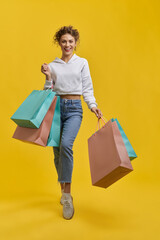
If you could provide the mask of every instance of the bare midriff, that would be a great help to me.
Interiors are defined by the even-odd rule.
[[[70,99],[81,99],[81,95],[60,95],[61,98]]]

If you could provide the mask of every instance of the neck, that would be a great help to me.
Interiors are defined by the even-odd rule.
[[[66,62],[68,62],[74,54],[73,52],[72,54],[68,55],[62,55],[61,59]]]

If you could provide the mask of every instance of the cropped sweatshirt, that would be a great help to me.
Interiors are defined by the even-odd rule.
[[[69,61],[67,63],[61,59],[57,57],[51,62],[48,64],[51,74],[51,81],[47,80],[48,79],[45,80],[44,89],[45,90],[49,88],[53,89],[53,91],[55,91],[57,95],[65,95],[69,94],[74,95],[83,95],[83,98],[87,105],[90,110],[93,107],[97,107],[96,99],[95,99],[94,95],[92,79],[90,73],[89,67],[87,59],[83,58],[80,57],[75,54],[73,54]]]

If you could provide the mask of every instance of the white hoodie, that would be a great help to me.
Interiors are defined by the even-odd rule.
[[[51,88],[55,91],[57,95],[64,95],[68,94],[75,95],[83,95],[83,100],[87,103],[89,110],[93,107],[97,107],[96,99],[95,99],[93,91],[93,86],[89,68],[88,61],[84,58],[82,58],[74,54],[67,63],[61,59],[57,57],[50,63],[48,65],[50,69],[51,73],[51,81],[45,80],[44,89]]]

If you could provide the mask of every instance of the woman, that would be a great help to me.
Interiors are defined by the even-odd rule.
[[[60,202],[63,206],[63,217],[66,219],[72,219],[74,212],[73,202],[73,198],[71,195],[71,183],[73,167],[73,150],[72,152],[73,143],[76,137],[80,127],[83,117],[83,111],[81,103],[81,95],[83,95],[83,99],[87,104],[89,109],[99,118],[102,116],[101,110],[97,108],[97,104],[93,92],[93,86],[89,68],[88,62],[85,58],[81,58],[72,52],[76,49],[77,43],[79,40],[79,32],[70,25],[62,27],[55,33],[54,38],[54,42],[60,46],[62,51],[62,55],[61,59],[57,57],[49,64],[44,63],[41,67],[41,72],[46,75],[46,80],[44,85],[44,89],[52,88],[60,98],[61,120],[61,130],[60,147],[53,147],[54,153],[54,161],[58,176],[58,181],[60,182],[62,195]]]

